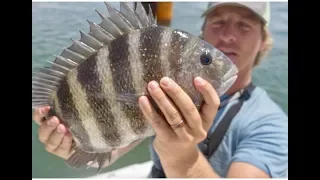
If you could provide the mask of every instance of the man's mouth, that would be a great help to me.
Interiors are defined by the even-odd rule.
[[[237,53],[233,52],[226,52],[222,51],[224,54],[234,62],[235,59],[234,59],[237,55]]]

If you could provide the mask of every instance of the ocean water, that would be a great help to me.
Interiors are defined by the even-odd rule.
[[[79,35],[78,28],[86,32],[89,30],[86,19],[96,22],[100,22],[100,18],[94,10],[95,8],[107,16],[107,11],[104,3],[100,2],[88,3],[61,3],[56,2],[44,3],[34,3],[32,5],[32,68],[44,65],[45,61],[54,59],[52,54],[60,54],[61,50],[71,44],[70,38],[78,39]],[[272,35],[274,39],[274,47],[271,52],[255,70],[253,79],[256,84],[266,89],[270,95],[287,114],[288,110],[288,3],[280,2],[273,2],[271,5],[271,22],[270,27]],[[32,178],[58,178],[87,177],[95,174],[96,169],[81,169],[79,170],[68,168],[63,161],[59,158],[46,152],[43,145],[38,141],[38,125],[32,121]],[[206,7],[207,3],[201,2],[176,2],[174,5],[174,12],[171,27],[182,29],[197,35],[202,24],[202,19],[199,17]],[[147,148],[148,141],[146,141],[121,158],[109,168],[104,169],[104,172],[109,171],[131,164],[149,160],[149,152]],[[118,8],[120,3],[112,3]]]

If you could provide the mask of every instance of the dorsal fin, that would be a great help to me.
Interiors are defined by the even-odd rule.
[[[35,71],[32,83],[32,107],[35,108],[41,106],[51,106],[51,95],[59,86],[62,79],[71,71],[93,54],[98,51],[101,47],[106,46],[112,41],[125,34],[129,33],[133,30],[144,28],[151,26],[156,26],[156,22],[151,10],[150,9],[148,15],[140,2],[137,3],[137,7],[135,10],[126,3],[121,1],[120,6],[120,12],[109,3],[105,2],[109,14],[109,18],[105,16],[96,10],[95,10],[101,18],[102,22],[97,23],[87,20],[90,31],[87,33],[79,29],[80,35],[79,40],[71,39],[73,43],[68,47],[63,49],[62,53],[59,55],[54,55],[55,59],[46,66]]]

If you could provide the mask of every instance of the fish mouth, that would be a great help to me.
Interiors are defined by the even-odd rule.
[[[221,79],[221,81],[226,81],[234,77],[235,76],[237,76],[238,72],[238,71],[237,67],[233,64],[232,64],[230,69]]]
[[[233,85],[236,80],[238,76],[238,71],[237,67],[233,64],[229,71],[222,77],[220,81],[221,83],[221,85],[217,91],[218,95],[221,96]]]

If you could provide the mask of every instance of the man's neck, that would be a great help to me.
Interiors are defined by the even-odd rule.
[[[244,73],[238,73],[238,77],[234,84],[231,87],[226,93],[227,95],[231,95],[235,93],[241,89],[242,89],[249,85],[252,80],[251,71],[250,69],[249,71],[248,71]]]

